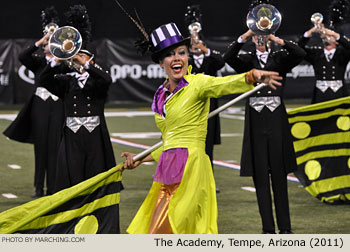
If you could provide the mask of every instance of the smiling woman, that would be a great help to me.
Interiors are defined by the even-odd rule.
[[[255,81],[264,82],[274,87],[274,85],[279,85],[280,78],[277,73],[257,70],[253,69],[247,73],[222,77],[215,77],[201,74],[191,75],[191,66],[188,66],[188,48],[190,40],[182,37],[174,22],[161,26],[151,33],[151,44],[152,60],[160,64],[167,74],[167,78],[155,93],[152,108],[155,113],[155,121],[162,134],[163,145],[146,157],[139,161],[133,162],[134,153],[123,152],[121,156],[127,158],[123,169],[133,169],[143,162],[157,160],[158,164],[150,192],[127,230],[130,233],[217,233],[217,216],[216,187],[209,158],[205,152],[205,142],[210,98],[235,93],[242,93],[251,90]]]
[[[182,45],[175,48],[174,49],[167,51],[167,52],[165,56],[160,62],[160,66],[164,69],[167,74],[169,82],[170,87],[169,90],[171,93],[176,88],[177,84],[181,79],[186,74],[188,66],[188,51],[187,46],[183,45]]]

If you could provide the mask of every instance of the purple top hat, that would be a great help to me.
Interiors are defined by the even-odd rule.
[[[175,23],[171,23],[160,26],[151,33],[151,39],[153,47],[152,53],[151,57],[154,62],[159,63],[160,58],[159,58],[165,50],[166,49],[170,47],[177,46],[184,44],[189,46],[190,42],[190,38],[185,38],[182,36]]]

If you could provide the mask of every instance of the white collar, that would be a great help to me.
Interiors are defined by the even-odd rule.
[[[324,52],[326,60],[329,62],[330,62],[330,61],[333,57],[336,50],[336,48],[330,49],[332,50],[328,50],[324,48]]]
[[[332,50],[326,50],[328,49],[324,48],[324,52],[327,56],[329,54],[334,54],[336,50],[336,48],[330,49]]]
[[[200,68],[203,63],[204,58],[204,54],[202,54],[198,56],[197,55],[193,55],[194,63],[198,69],[199,68]]]
[[[76,78],[78,82],[78,86],[79,84],[80,88],[84,88],[85,85],[88,78],[89,78],[89,74],[87,71],[81,74],[77,72],[73,72],[67,73],[67,74],[72,76]]]
[[[264,52],[262,52],[258,50],[256,50],[256,54],[259,58],[260,55],[269,55],[270,51],[270,49]]]
[[[54,57],[50,57],[47,55],[45,55],[45,59],[46,59],[48,65],[51,61],[52,62],[53,59],[54,61]]]
[[[198,55],[198,56],[194,54],[193,57],[195,60],[202,59],[204,58],[204,54],[202,54]]]

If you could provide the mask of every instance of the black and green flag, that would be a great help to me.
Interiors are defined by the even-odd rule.
[[[302,107],[288,111],[289,118],[289,122],[291,126],[291,132],[294,139],[294,147],[296,154],[298,169],[295,174],[301,183],[310,194],[315,197],[326,203],[350,203],[350,97],[347,97]]]
[[[119,218],[119,213],[120,191],[122,188],[120,167],[124,164],[119,165],[103,173],[97,175],[72,187],[63,190],[49,196],[43,197],[0,213],[0,233],[5,234],[17,233],[70,234],[85,234],[108,233],[120,233]]]

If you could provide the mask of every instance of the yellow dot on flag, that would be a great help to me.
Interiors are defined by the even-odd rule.
[[[346,131],[350,129],[350,118],[347,116],[340,116],[337,120],[337,122],[336,123],[338,128],[344,131]]]
[[[311,160],[307,162],[305,166],[305,173],[309,179],[310,180],[314,180],[318,178],[320,176],[321,172],[321,167],[320,163],[316,160]]]
[[[303,139],[309,136],[310,132],[311,132],[311,128],[309,124],[304,122],[299,122],[295,124],[294,124],[291,129],[291,132],[294,137],[299,139]]]
[[[79,221],[76,225],[74,231],[75,234],[96,234],[98,229],[98,221],[96,217],[92,215],[88,215],[90,216],[86,216]]]

